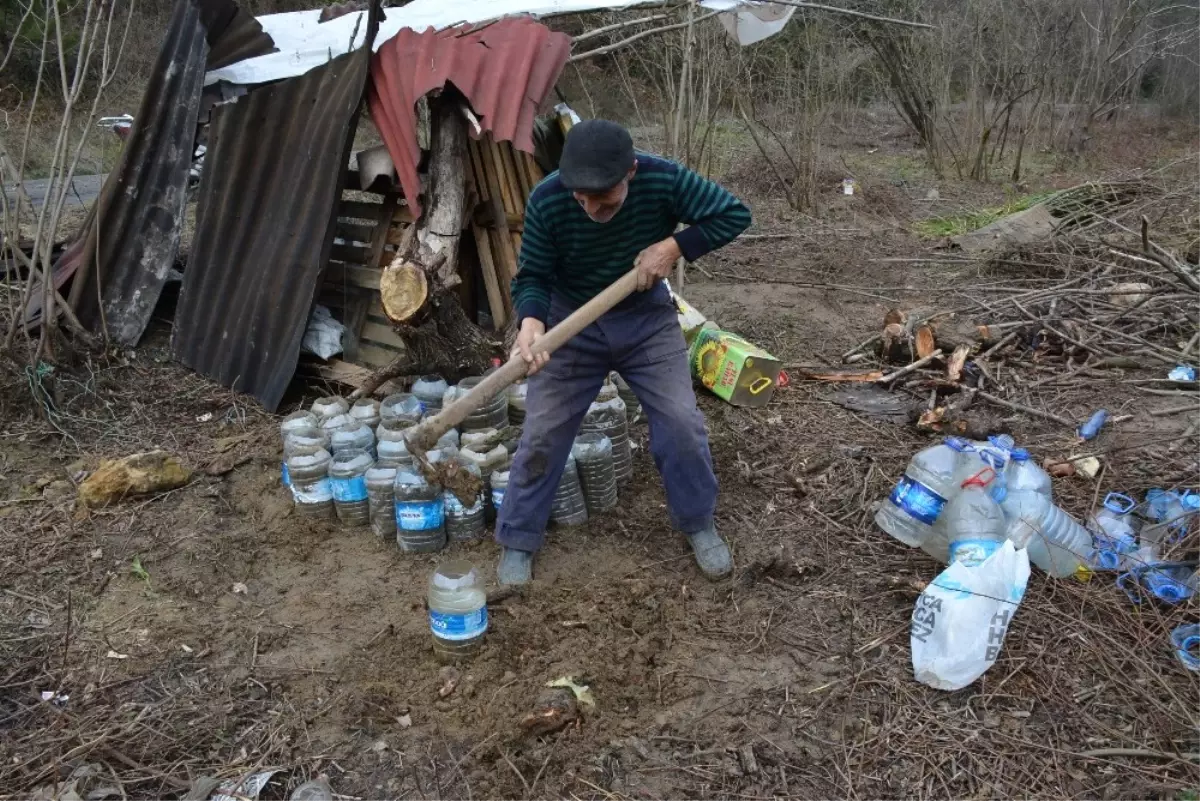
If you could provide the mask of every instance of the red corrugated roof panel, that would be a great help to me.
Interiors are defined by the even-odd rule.
[[[516,148],[533,153],[532,126],[538,108],[553,87],[569,56],[571,37],[553,31],[529,18],[512,18],[470,29],[456,28],[419,33],[406,28],[379,48],[371,63],[372,85],[368,95],[371,114],[392,156],[406,199],[415,216],[420,214],[418,164],[421,155],[417,135],[416,101],[426,94],[451,82],[468,100],[484,132],[490,132],[496,141],[511,141]]]

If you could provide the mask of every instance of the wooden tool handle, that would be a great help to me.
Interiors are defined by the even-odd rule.
[[[462,422],[465,418],[527,374],[528,366],[518,352],[496,371],[486,376],[465,395],[443,408],[439,414],[418,424],[406,437],[411,449],[415,447],[425,451],[431,448],[442,435]],[[551,354],[606,312],[626,298],[637,288],[637,268],[630,271],[548,331],[533,345],[532,352]]]

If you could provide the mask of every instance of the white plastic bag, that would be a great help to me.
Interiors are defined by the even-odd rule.
[[[959,562],[952,563],[928,586],[919,598],[913,612],[910,630],[913,670],[917,680],[937,689],[956,690],[970,685],[997,661],[1009,625],[1024,595],[1030,573],[1029,557],[1025,550],[1017,550],[1011,541],[1007,542],[977,567],[969,567]]]

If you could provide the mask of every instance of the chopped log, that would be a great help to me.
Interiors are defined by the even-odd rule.
[[[961,379],[964,366],[971,349],[970,345],[959,345],[953,352],[947,362],[947,377],[950,382],[956,383]]]
[[[914,334],[915,349],[917,358],[924,359],[938,349],[933,328],[929,323],[924,323],[916,327]]]
[[[883,361],[888,362],[900,363],[909,361],[911,356],[911,349],[902,323],[896,322],[891,322],[885,324],[880,340],[880,355]]]

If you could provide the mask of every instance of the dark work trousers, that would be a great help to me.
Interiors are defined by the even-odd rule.
[[[669,292],[661,282],[652,289],[632,296],[588,327],[552,355],[546,366],[529,380],[524,428],[496,525],[496,540],[504,546],[533,552],[541,548],[555,493],[580,425],[609,371],[616,370],[634,391],[649,421],[652,456],[663,479],[672,525],[686,534],[700,531],[712,522],[717,490],[704,418],[697,406],[689,368],[686,345]],[[555,295],[547,320],[548,329],[571,313],[574,307]]]

